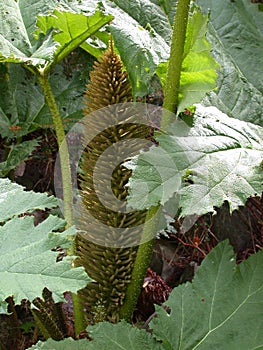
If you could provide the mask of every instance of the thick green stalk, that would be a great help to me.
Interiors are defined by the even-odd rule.
[[[50,85],[48,79],[47,75],[43,74],[42,76],[41,74],[37,76],[39,80],[44,93],[45,98],[49,108],[55,128],[57,140],[60,150],[60,157],[61,171],[63,192],[64,206],[64,216],[67,223],[67,227],[71,227],[74,223],[73,210],[73,198],[71,176],[68,148],[65,139],[65,134],[62,121],[54,96]],[[72,293],[72,297],[74,309],[75,328],[76,334],[79,334],[85,327],[83,306],[80,300],[76,294]],[[73,240],[72,247],[68,249],[68,254],[74,255],[75,251],[75,246]]]
[[[181,68],[184,56],[184,46],[185,42],[190,0],[178,0],[174,23],[169,64],[167,74],[166,85],[164,91],[164,111],[162,117],[161,130],[167,130],[173,120],[171,113],[165,113],[166,110],[175,114],[177,109],[180,83],[180,78]],[[138,249],[136,258],[133,269],[131,282],[128,286],[123,306],[120,311],[120,318],[130,321],[138,299],[146,272],[150,262],[153,250],[153,247],[155,240],[151,240],[141,244]],[[145,241],[145,237],[150,237],[154,231],[155,232],[159,216],[158,214],[159,206],[157,207],[153,207],[148,211],[144,228],[142,235],[142,241]],[[154,221],[149,221],[150,217],[154,217]]]
[[[79,335],[81,331],[85,330],[85,329],[87,325],[85,318],[84,310],[83,305],[80,298],[77,294],[73,293],[71,293],[72,300],[73,304],[74,312],[74,324],[76,336],[78,336]]]
[[[190,0],[178,0],[173,29],[170,56],[165,87],[164,90],[164,101],[163,105],[164,111],[162,116],[161,129],[166,131],[172,122],[173,122],[171,113],[165,113],[165,109],[173,113],[176,113],[178,105],[178,100],[180,83],[180,79],[182,63],[184,58],[184,49],[189,10]]]
[[[50,84],[49,83],[48,77],[45,73],[43,75],[38,73],[38,78],[42,88],[48,106],[50,111],[55,129],[58,144],[60,153],[61,172],[62,180],[63,193],[64,207],[64,216],[67,223],[67,227],[72,226],[74,222],[73,215],[73,199],[72,188],[71,175],[67,143],[65,141],[65,134],[61,116],[60,115]]]
[[[131,281],[127,289],[124,302],[120,311],[120,319],[124,319],[129,322],[131,319],[134,310],[136,306],[146,272],[151,260],[155,239],[152,239],[142,244],[141,243],[138,249],[132,272]],[[146,221],[144,225],[144,229],[142,235],[142,241],[144,241],[146,237],[152,237],[158,223],[159,216],[157,212],[160,207],[153,207],[148,210]],[[150,221],[151,217],[154,219]]]

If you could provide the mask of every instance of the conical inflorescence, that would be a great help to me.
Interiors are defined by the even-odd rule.
[[[78,263],[85,267],[87,273],[94,281],[78,293],[85,306],[88,323],[94,323],[106,320],[113,322],[118,322],[120,308],[123,303],[127,286],[130,282],[133,265],[136,255],[137,248],[133,242],[134,236],[145,219],[145,211],[126,211],[126,202],[127,190],[126,185],[131,172],[122,165],[130,150],[140,140],[145,140],[150,128],[142,124],[136,123],[130,107],[132,100],[132,93],[127,75],[124,71],[119,56],[115,54],[112,43],[109,48],[94,66],[93,70],[90,74],[90,81],[85,92],[84,125],[84,133],[83,142],[85,146],[80,163],[80,181],[82,206],[79,223],[80,232],[76,239],[76,250],[78,257]]]

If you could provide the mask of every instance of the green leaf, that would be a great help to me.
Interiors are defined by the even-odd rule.
[[[56,207],[58,204],[57,199],[53,196],[49,196],[44,193],[38,193],[31,191],[24,191],[22,186],[15,183],[11,183],[10,179],[0,179],[0,222],[4,222],[13,217],[24,213],[30,211],[37,209],[42,209]]]
[[[110,30],[113,35],[115,44],[123,62],[128,72],[135,96],[145,96],[151,89],[151,83],[157,67],[159,63],[168,59],[170,50],[169,46],[169,42],[171,34],[171,28],[164,13],[161,8],[152,1],[148,0],[126,1],[119,1],[115,0],[116,7],[110,1],[103,1],[106,10],[114,16],[114,20],[110,26]]]
[[[33,39],[33,33],[30,33],[28,29],[32,29],[32,20],[30,21],[28,16],[32,7],[31,3],[27,8],[26,4],[21,4],[23,11],[21,11],[20,4],[14,0],[3,0],[0,5],[0,61],[16,63],[23,63],[32,67],[36,67],[41,71],[49,69],[51,65],[62,59],[81,44],[89,37],[97,32],[98,30],[112,19],[112,15],[105,15],[101,12],[97,11],[93,14],[89,13],[75,13],[67,11],[63,11],[55,9],[52,14],[38,16],[37,24],[38,28],[35,32],[35,42]],[[23,21],[23,15],[26,15],[26,22]],[[25,28],[25,24],[29,26],[29,28]],[[25,5],[28,13],[25,12]],[[32,12],[34,13],[34,6]]]
[[[3,138],[8,138],[21,137],[41,127],[53,127],[53,125],[49,110],[45,103],[43,94],[36,77],[20,66],[16,64],[0,65],[0,92],[1,96],[0,103],[0,133]],[[82,117],[82,112],[83,92],[87,82],[89,69],[93,61],[84,51],[80,50],[74,53],[74,63],[71,61],[69,67],[61,64],[57,64],[50,74],[50,82],[66,129],[70,129],[73,124]],[[8,128],[15,125],[22,129],[13,131]],[[80,65],[83,67],[81,71],[76,71],[76,65]],[[65,75],[65,69],[69,69],[69,76]]]
[[[185,46],[184,51],[184,59],[182,64],[182,68],[180,81],[179,96],[178,113],[182,112],[186,108],[200,101],[204,97],[206,93],[212,90],[216,87],[216,80],[217,76],[216,72],[217,64],[210,54],[211,46],[206,38],[208,16],[203,16],[198,10],[189,18],[188,22]],[[168,61],[159,65],[156,71],[161,81],[163,86],[165,85],[168,65]]]
[[[40,340],[37,344],[27,349],[30,350],[41,350],[39,349],[48,350],[84,350],[89,349],[89,342],[85,339],[75,340],[71,338],[67,338],[61,341],[56,341],[50,338],[46,341],[44,342]]]
[[[97,325],[88,327],[87,330],[92,338],[91,347],[89,348],[94,350],[101,349],[110,350],[125,349],[130,350],[143,349],[147,350],[154,349],[162,349],[158,343],[154,339],[151,335],[144,330],[141,330],[136,327],[132,327],[129,323],[123,321],[115,325],[107,322],[97,324]]]
[[[22,63],[35,66],[45,66],[48,58],[50,59],[54,54],[57,45],[57,43],[52,42],[51,32],[46,37],[41,39],[35,49],[33,47],[24,24],[18,2],[14,0],[2,0],[0,6],[0,61],[18,63]],[[42,51],[42,55],[38,55],[37,50]],[[33,55],[36,51],[36,56]],[[42,48],[46,48],[46,50]]]
[[[192,349],[209,350],[213,349],[232,350],[243,350],[262,349],[263,335],[262,331],[263,325],[262,309],[263,291],[263,250],[251,256],[246,260],[236,267],[233,251],[228,242],[224,241],[211,251],[199,267],[192,283],[186,283],[174,289],[169,297],[168,302],[164,303],[172,310],[169,315],[162,308],[158,306],[158,317],[153,319],[150,324],[154,335],[163,342],[163,349],[177,349],[184,350]]]
[[[226,51],[230,54],[238,68],[249,82],[262,93],[263,91],[262,71],[263,61],[263,41],[262,22],[263,14],[260,12],[253,11],[253,15],[251,15],[251,8],[252,4],[245,0],[235,1],[221,0],[223,1],[211,0],[197,0],[197,4],[206,12],[209,8],[211,24],[220,39],[221,42]]]
[[[0,300],[4,300],[9,296],[13,295],[15,303],[18,303],[25,298],[31,301],[37,297],[41,297],[42,291],[45,287],[52,291],[52,296],[56,302],[63,301],[63,292],[68,291],[75,292],[80,289],[85,287],[90,280],[82,267],[78,268],[72,268],[73,258],[68,256],[59,262],[56,262],[57,256],[57,252],[50,250],[58,246],[67,247],[73,242],[68,238],[77,232],[72,228],[61,233],[56,233],[51,231],[64,227],[65,221],[54,216],[50,216],[43,222],[34,227],[34,218],[31,216],[24,217],[14,218],[0,228],[0,238],[1,246],[0,251],[2,258],[2,262],[0,268],[0,276],[2,283],[0,294]]]
[[[213,55],[221,67],[217,84],[218,90],[209,94],[204,102],[207,106],[212,104],[228,115],[242,120],[256,123],[263,126],[263,117],[262,113],[263,97],[262,69],[263,63],[263,16],[262,12],[258,11],[257,6],[249,1],[226,1],[198,0],[197,2],[205,12],[209,7],[210,15],[210,20],[208,40],[210,41],[213,47]]]
[[[0,107],[1,112],[0,115],[0,133],[3,138],[8,138],[21,137],[33,130],[32,124],[36,116],[44,103],[44,98],[40,87],[37,82],[37,80],[34,76],[17,64],[0,64],[0,94],[1,92]],[[20,130],[11,131],[9,128],[13,126],[19,126]]]
[[[97,11],[93,14],[88,16],[84,14],[68,12],[61,12],[55,9],[52,14],[43,16],[43,15],[38,16],[38,19],[36,24],[39,29],[35,32],[35,36],[41,33],[47,35],[49,29],[53,28],[58,30],[53,35],[54,40],[60,44],[56,49],[54,57],[56,63],[68,55],[72,51],[82,44],[85,40],[95,33],[102,27],[113,19],[113,16],[109,15],[105,15],[101,12]]]
[[[102,349],[105,350],[139,350],[143,349],[148,350],[153,350],[162,349],[161,345],[148,333],[144,330],[140,330],[136,327],[132,327],[130,324],[123,321],[117,324],[113,324],[106,322],[100,323],[94,326],[88,326],[87,330],[93,341],[81,340],[74,341],[70,337],[59,342],[50,339],[45,342],[39,342],[28,349],[42,349],[57,350],[61,349],[66,350],[83,350],[81,349],[94,350]]]
[[[180,195],[181,216],[196,214],[200,215],[214,211],[213,206],[220,207],[224,201],[228,201],[231,211],[244,204],[249,196],[262,193],[263,174],[260,164],[263,157],[263,129],[258,126],[231,118],[221,112],[214,107],[203,107],[198,104],[194,118],[194,125],[192,129],[179,119],[171,127],[168,134],[162,134],[157,137],[160,147],[154,147],[148,152],[143,153],[137,158],[127,163],[127,167],[133,169],[133,173],[129,183],[130,193],[128,201],[130,206],[141,209],[150,207],[159,203],[164,204],[175,194]],[[190,177],[191,182],[183,180]]]
[[[218,63],[219,63],[221,68],[218,74],[217,86],[217,90],[209,93],[202,103],[207,106],[213,105],[231,117],[250,122],[263,126],[263,116],[262,112],[263,98],[263,94],[250,82],[247,79],[238,66],[233,56],[229,52],[228,47],[224,45],[219,36],[212,26],[210,26],[208,38],[213,48],[213,55]],[[251,44],[251,51],[250,55],[254,55],[253,48]],[[258,57],[259,61],[262,58]]]
[[[22,161],[27,160],[33,151],[38,145],[39,144],[39,140],[34,139],[36,140],[33,140],[25,141],[21,143],[16,145],[12,145],[9,153],[7,159],[3,162],[0,163],[0,176],[6,176],[9,172],[11,170],[15,169]]]
[[[37,0],[39,1],[31,0],[19,0],[18,6],[21,13],[28,37],[32,45],[36,44],[35,43],[35,38],[33,34],[36,29],[36,22],[37,16],[42,15],[47,15],[51,13],[56,9],[62,11],[69,11],[76,12],[76,7],[80,2],[77,0],[47,0],[49,1],[43,0]]]

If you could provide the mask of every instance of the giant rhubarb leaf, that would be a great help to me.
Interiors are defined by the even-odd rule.
[[[129,183],[130,189],[129,206],[139,208],[148,208],[159,203],[164,204],[175,194],[180,195],[181,216],[196,214],[201,215],[208,212],[213,212],[214,205],[220,207],[225,200],[229,202],[231,211],[237,209],[239,205],[244,205],[248,197],[262,192],[263,171],[260,165],[263,157],[263,129],[259,126],[230,118],[214,107],[203,107],[198,104],[195,115],[192,128],[179,119],[171,127],[168,134],[160,134],[157,138],[160,147],[154,147],[148,152],[142,153],[139,157],[129,161],[126,165],[134,171]]]
[[[0,223],[8,220],[23,213],[32,211],[35,209],[41,209],[50,208],[58,206],[58,203],[56,198],[52,196],[48,196],[44,193],[38,193],[31,191],[24,191],[22,186],[15,183],[11,183],[10,179],[0,179]]]
[[[181,350],[209,350],[213,349],[224,350],[248,350],[261,349],[263,345],[263,313],[262,309],[263,291],[263,251],[253,255],[247,260],[236,266],[233,250],[228,241],[224,241],[211,251],[199,267],[192,283],[187,283],[175,288],[165,304],[167,308],[157,307],[157,317],[154,317],[150,323],[151,334],[144,330],[140,330],[125,322],[114,324],[105,322],[86,328],[92,339],[90,342],[82,340],[75,341],[68,339],[58,342],[50,339],[46,342],[40,342],[29,349],[86,349],[95,350],[100,349],[114,350],[118,349],[127,350],[155,349],[166,350],[176,349]]]
[[[72,268],[72,257],[68,257],[59,262],[56,262],[58,253],[51,250],[57,247],[69,247],[72,242],[72,236],[77,232],[73,227],[63,232],[53,232],[59,229],[63,228],[65,224],[64,220],[54,216],[50,216],[41,223],[35,226],[33,216],[13,217],[30,209],[38,208],[42,208],[54,206],[54,198],[49,198],[44,194],[39,194],[31,192],[23,192],[21,186],[15,184],[11,184],[8,180],[1,179],[0,204],[0,222],[12,218],[0,227],[0,252],[1,256],[0,273],[1,286],[0,289],[0,305],[2,312],[6,306],[5,299],[12,295],[16,304],[25,298],[31,301],[37,297],[41,297],[43,289],[46,287],[51,290],[55,301],[63,301],[63,292],[68,291],[75,292],[84,287],[90,280],[82,267],[78,268]]]
[[[190,106],[195,103],[199,102],[204,97],[206,93],[216,88],[216,77],[217,79],[216,69],[218,65],[210,54],[211,46],[206,38],[208,17],[202,15],[199,11],[195,11],[193,15],[189,18],[188,22],[184,52],[184,58],[182,64],[182,68],[180,80],[179,94],[178,113],[182,112],[185,108]],[[168,61],[163,63],[160,63],[157,69],[157,74],[161,81],[163,86],[165,86],[168,65]]]
[[[172,311],[168,314],[163,308],[158,307],[158,317],[153,319],[150,325],[155,336],[162,341],[163,349],[198,350],[242,350],[263,349],[263,310],[262,306],[263,294],[263,250],[253,255],[236,267],[233,251],[228,242],[224,241],[211,251],[199,267],[192,283],[186,283],[174,289],[165,305]]]
[[[121,322],[117,324],[112,324],[107,322],[103,322],[93,326],[89,326],[87,329],[89,336],[92,337],[92,341],[88,342],[87,340],[79,340],[74,342],[72,339],[68,339],[58,342],[50,339],[46,342],[40,342],[29,349],[38,349],[75,350],[83,350],[81,349],[94,350],[102,349],[109,350],[162,350],[161,344],[156,342],[152,336],[144,330],[140,330],[136,327],[133,327],[129,324],[125,322]]]
[[[258,5],[247,0],[233,1],[223,0],[219,1],[215,0],[197,0],[196,3],[201,6],[202,10],[206,13],[209,9],[210,14],[209,33],[208,38],[212,45],[214,57],[220,65],[219,78],[217,83],[218,91],[209,94],[209,98],[204,103],[215,106],[228,115],[243,120],[256,123],[262,126],[263,122],[262,108],[263,102],[263,84],[262,76],[263,56],[263,12],[258,11]]]
[[[37,25],[37,29],[34,36],[32,32],[29,32],[29,28],[32,29],[32,19],[30,22],[30,11],[35,20],[35,3],[30,3],[18,2],[14,0],[2,0],[0,6],[0,60],[6,62],[23,63],[28,66],[36,67],[42,72],[46,69],[63,58],[80,45],[89,37],[95,33],[113,18],[111,15],[106,15],[99,11],[92,13],[78,13],[71,11],[66,11],[58,7],[60,9],[54,9],[53,13],[38,16]],[[24,21],[23,16],[27,19]]]

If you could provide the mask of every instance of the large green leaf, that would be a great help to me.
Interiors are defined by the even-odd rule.
[[[20,137],[29,133],[40,127],[52,127],[53,125],[47,105],[45,104],[44,97],[36,77],[20,66],[15,64],[10,64],[6,65],[2,64],[0,67],[0,91],[1,95],[0,104],[0,133],[3,138],[9,138]],[[73,124],[82,117],[82,110],[83,92],[88,79],[88,72],[92,62],[91,58],[84,52],[78,51],[69,66],[70,71],[68,76],[65,75],[66,65],[57,64],[50,74],[50,81],[58,106],[61,115],[65,124],[65,128],[70,129],[70,125]],[[74,68],[78,65],[84,66],[81,72]],[[20,130],[12,131],[12,126],[19,126]]]
[[[66,56],[85,41],[89,37],[94,34],[102,27],[112,19],[112,15],[106,15],[99,11],[93,13],[73,13],[72,11],[54,10],[52,14],[43,15],[39,15],[37,22],[38,30],[35,31],[35,42],[33,34],[28,29],[32,30],[32,22],[28,17],[34,15],[36,6],[30,3],[29,5],[11,0],[3,0],[0,5],[0,61],[18,63],[23,63],[30,66],[37,67],[42,71],[46,69]],[[26,22],[23,21],[23,15],[26,15]],[[27,24],[29,28],[25,28]]]
[[[56,262],[58,253],[50,250],[59,246],[68,248],[71,242],[68,237],[73,235],[76,231],[72,228],[61,233],[56,233],[51,231],[64,227],[65,221],[54,216],[50,216],[43,222],[34,227],[34,219],[31,215],[12,219],[0,228],[0,238],[1,246],[0,251],[2,259],[0,267],[1,288],[0,295],[0,300],[3,301],[9,296],[13,295],[15,303],[18,303],[25,298],[31,301],[37,297],[41,297],[43,289],[46,287],[52,291],[52,296],[56,302],[63,301],[63,292],[68,291],[75,292],[80,289],[85,287],[90,280],[82,267],[78,268],[72,268],[73,258],[69,257],[65,258],[60,262]]]
[[[71,338],[67,338],[61,341],[56,341],[50,338],[46,341],[44,342],[40,340],[37,344],[27,349],[30,350],[41,350],[39,349],[48,350],[84,350],[89,349],[89,344],[87,340],[85,339],[75,340]]]
[[[156,138],[160,145],[152,148],[149,152],[142,153],[139,157],[127,163],[128,167],[134,170],[130,182],[130,188],[129,205],[136,208],[150,207],[159,203],[164,204],[175,194],[180,194],[181,216],[214,212],[213,206],[220,207],[224,201],[228,201],[231,211],[245,204],[247,198],[252,195],[261,194],[262,190],[263,171],[260,165],[263,157],[263,129],[259,126],[230,118],[214,107],[203,107],[198,104],[194,119],[194,126],[190,127],[181,120],[177,120],[170,129],[168,134],[162,134]]]
[[[59,0],[61,1],[53,0],[47,0],[49,1],[43,0],[19,0],[18,2],[19,10],[23,19],[24,24],[27,32],[28,37],[32,45],[36,44],[35,43],[35,39],[33,35],[36,29],[36,22],[37,16],[42,15],[47,15],[53,12],[55,9],[68,12],[69,11],[76,12],[76,5],[79,4],[78,0]]]
[[[133,327],[129,324],[125,322],[121,322],[117,324],[113,324],[106,322],[100,323],[94,326],[89,326],[87,329],[90,337],[92,337],[92,341],[88,342],[86,340],[76,341],[75,342],[71,339],[67,339],[57,342],[53,340],[49,340],[46,342],[40,342],[29,349],[42,349],[54,349],[58,350],[60,349],[79,350],[83,349],[92,350],[104,349],[102,350],[139,350],[143,349],[148,350],[162,350],[161,344],[157,343],[151,335],[144,330],[140,330],[136,327]]]
[[[202,102],[204,105],[208,106],[213,105],[231,117],[250,122],[263,126],[263,115],[262,111],[263,99],[263,94],[251,83],[247,79],[238,67],[233,57],[229,53],[227,49],[223,44],[218,35],[210,25],[210,31],[208,38],[212,45],[213,49],[213,55],[218,63],[219,63],[221,68],[218,74],[217,86],[217,90],[209,93]],[[253,48],[251,48],[251,53],[252,55]]]
[[[47,60],[51,59],[54,54],[57,44],[52,41],[51,33],[48,34],[46,38],[42,38],[42,41],[35,49],[31,44],[27,31],[24,24],[18,2],[14,0],[2,0],[0,6],[0,61],[19,63],[23,63],[33,65],[45,65]],[[34,56],[34,54],[37,50],[41,50],[42,48],[46,48],[46,50],[42,51],[42,56],[38,55]]]
[[[32,211],[36,209],[41,209],[50,208],[58,206],[58,203],[56,198],[52,196],[48,196],[44,193],[38,193],[31,191],[24,191],[22,186],[15,183],[11,183],[10,179],[4,179],[0,178],[0,223],[8,220],[9,219],[24,213]]]
[[[198,269],[193,282],[181,285],[173,290],[166,304],[172,311],[168,314],[159,306],[158,311],[158,317],[153,319],[149,326],[153,329],[153,334],[162,340],[163,349],[198,350],[209,350],[214,349],[221,350],[242,350],[263,349],[263,311],[262,307],[263,293],[263,250],[253,255],[236,267],[233,251],[228,242],[224,241],[211,251]]]
[[[114,38],[115,44],[126,67],[132,84],[134,94],[137,96],[145,96],[151,89],[151,84],[153,76],[159,63],[168,59],[170,50],[168,41],[171,34],[171,28],[163,12],[160,7],[154,4],[149,0],[142,0],[132,1],[113,1],[120,6],[116,7],[108,4],[110,2],[103,2],[107,10],[114,15],[114,20],[111,25],[110,28]]]
[[[221,68],[218,81],[218,92],[210,94],[209,99],[206,104],[214,105],[230,116],[262,125],[263,85],[262,75],[263,57],[263,13],[259,11],[257,5],[245,0],[235,1],[197,0],[197,4],[201,6],[202,10],[210,12],[209,40],[213,46],[213,53]]]
[[[254,10],[252,16],[250,10],[253,5],[245,0],[235,1],[221,0],[223,1],[211,0],[197,0],[197,4],[201,7],[203,11],[210,11],[210,20],[225,49],[233,58],[237,66],[248,81],[260,91],[263,92],[262,70],[263,60],[263,41],[262,22],[263,16],[262,12],[256,13]]]
[[[88,38],[95,33],[102,27],[113,19],[113,15],[106,15],[100,11],[96,11],[95,13],[88,16],[83,13],[62,12],[55,10],[51,15],[39,16],[36,24],[39,29],[35,33],[39,34],[40,33],[47,35],[50,28],[54,28],[58,30],[53,35],[54,40],[60,44],[56,49],[54,57],[56,63],[68,55],[72,51],[82,44]]]
[[[211,46],[206,38],[208,16],[203,16],[198,10],[190,17],[188,22],[185,46],[184,51],[184,58],[182,64],[182,68],[180,80],[179,95],[178,113],[195,103],[200,102],[207,92],[208,92],[216,88],[216,77],[217,79],[216,69],[218,66],[210,54]],[[168,65],[168,61],[159,65],[156,72],[160,79],[164,87],[165,85]]]
[[[100,349],[111,350],[124,349],[130,350],[143,349],[147,350],[154,349],[161,349],[160,344],[156,343],[156,342],[149,333],[145,332],[145,330],[140,330],[136,327],[133,327],[129,324],[123,321],[116,325],[109,323],[101,323],[97,325],[88,327],[87,330],[92,338],[93,339],[91,343],[92,347],[90,348],[95,350]]]
[[[10,146],[10,150],[7,159],[3,162],[0,163],[0,176],[6,176],[9,172],[10,171],[14,169],[23,161],[28,159],[28,158],[32,153],[34,149],[38,146],[39,142],[39,140],[28,140],[30,141],[25,141],[19,144]]]
[[[90,280],[82,267],[78,268],[72,268],[73,264],[73,257],[66,257],[61,262],[56,262],[58,253],[51,250],[59,246],[67,249],[72,243],[72,237],[76,232],[74,226],[63,232],[53,232],[62,229],[65,225],[65,221],[55,216],[50,216],[41,223],[36,226],[34,224],[34,216],[29,216],[17,217],[18,214],[37,208],[54,207],[54,198],[50,198],[43,194],[39,194],[31,192],[23,192],[22,187],[16,184],[12,184],[8,179],[0,179],[0,223],[14,217],[0,227],[0,253],[2,258],[0,266],[0,277],[1,281],[0,296],[0,304],[2,311],[6,306],[5,298],[13,296],[15,303],[19,303],[23,299],[33,300],[37,297],[41,297],[43,289],[46,287],[51,290],[55,301],[63,301],[63,292],[68,291],[75,292],[84,287]]]

